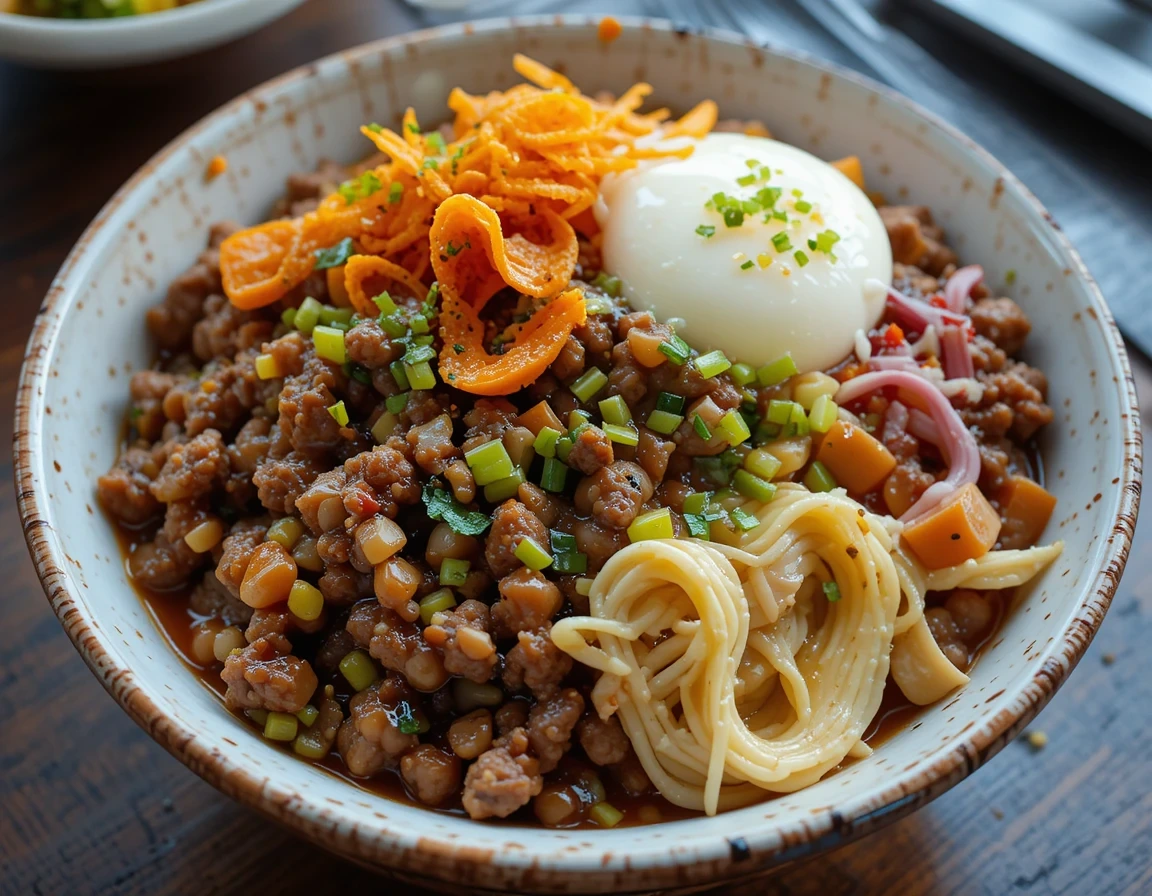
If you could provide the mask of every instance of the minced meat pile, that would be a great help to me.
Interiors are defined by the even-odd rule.
[[[722,488],[750,447],[726,442],[719,423],[733,409],[753,424],[789,385],[737,384],[731,370],[706,378],[690,363],[640,364],[674,336],[670,327],[620,301],[618,282],[599,271],[595,252],[585,247],[576,275],[592,312],[537,383],[508,398],[477,398],[442,384],[416,389],[396,371],[418,332],[436,335],[435,296],[392,296],[400,319],[422,319],[400,334],[386,320],[352,318],[320,269],[282,304],[251,313],[234,308],[222,294],[217,247],[235,225],[217,224],[206,249],[146,318],[160,361],[132,377],[129,437],[116,464],[98,483],[100,503],[130,537],[129,570],[134,582],[155,599],[178,602],[196,615],[192,659],[221,680],[226,704],[306,759],[339,762],[352,777],[398,775],[411,800],[481,819],[533,813],[546,825],[577,825],[603,797],[602,774],[617,791],[651,795],[651,788],[617,720],[602,721],[591,708],[592,674],[554,647],[548,632],[557,617],[588,611],[587,582],[629,540],[628,529],[645,513],[669,507],[674,535],[688,535],[683,502],[693,493]],[[1050,418],[1044,374],[1016,359],[1030,322],[1014,301],[977,290],[970,308],[980,398],[959,409],[979,441],[984,466],[979,485],[995,506],[1007,476],[1029,472],[1029,442]],[[896,287],[916,297],[934,294],[957,265],[926,208],[881,208],[894,249]],[[909,504],[945,471],[937,452],[885,417],[882,397],[856,411],[900,462],[881,490],[856,497],[882,512]],[[963,668],[994,619],[988,595],[966,591],[941,596],[929,614],[934,632],[953,661]],[[327,162],[317,173],[292,176],[281,211],[302,214],[346,172]],[[320,357],[302,319],[307,297],[323,306],[320,321],[344,332],[344,363]],[[515,476],[484,484],[465,456],[493,442],[518,466]],[[800,478],[810,457],[810,438],[769,439],[784,478]],[[618,395],[631,413],[635,445],[609,438],[599,402]],[[519,296],[494,298],[493,335],[524,308]],[[546,488],[540,485],[550,442],[539,438],[542,420],[560,435]],[[656,408],[671,408],[674,424],[657,431],[644,424]],[[603,381],[593,393],[578,398],[579,385]],[[1006,530],[1002,547],[1020,547]]]

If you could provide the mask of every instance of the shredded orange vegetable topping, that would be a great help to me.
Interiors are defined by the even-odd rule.
[[[665,137],[703,136],[714,126],[718,112],[711,100],[700,104],[678,121],[668,123],[669,111],[637,112],[652,88],[641,82],[610,104],[584,95],[563,75],[519,54],[514,69],[531,83],[479,97],[454,88],[447,103],[455,115],[450,143],[437,132],[422,133],[412,109],[405,113],[400,134],[373,124],[361,130],[389,160],[347,183],[302,218],[274,221],[232,234],[220,247],[224,291],[235,306],[249,310],[283,300],[315,269],[316,253],[351,238],[355,253],[344,266],[344,293],[359,314],[376,315],[374,299],[383,289],[422,298],[433,278],[440,284],[441,375],[453,386],[480,395],[508,394],[531,383],[554,361],[570,332],[586,320],[581,292],[568,289],[578,255],[577,230],[588,239],[598,232],[591,212],[603,176],[635,167],[640,160],[691,154],[690,144],[660,144]],[[530,319],[505,331],[504,353],[494,356],[485,349],[482,313],[489,299],[507,286],[537,301]]]

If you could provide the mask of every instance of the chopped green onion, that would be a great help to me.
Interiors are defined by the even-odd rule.
[[[571,392],[583,403],[588,402],[608,384],[608,376],[598,368],[592,367],[575,380],[569,387]]]
[[[837,583],[833,581],[824,583],[823,582],[822,589],[826,597],[829,602],[836,602],[841,599],[841,595],[839,587]]]
[[[716,350],[700,356],[695,359],[694,364],[704,378],[711,378],[729,369],[732,365],[723,352]]]
[[[554,553],[558,553],[573,552],[578,550],[578,546],[577,541],[574,535],[556,530],[550,530],[550,545]]]
[[[670,539],[674,537],[674,533],[670,509],[665,507],[659,510],[652,511],[642,514],[636,518],[628,528],[627,532],[630,542],[634,543],[646,540],[661,539]]]
[[[576,580],[576,593],[582,596],[588,596],[591,592],[594,582],[594,578],[582,577]]]
[[[355,691],[359,692],[371,685],[378,678],[375,666],[369,655],[364,650],[356,649],[345,655],[338,666],[341,673]]]
[[[368,368],[353,362],[346,362],[344,368],[347,375],[354,380],[365,385],[371,385],[372,379],[372,375]]]
[[[413,365],[404,363],[404,372],[412,388],[426,390],[434,388],[436,384],[435,374],[426,360]]]
[[[744,459],[744,466],[748,471],[764,480],[771,481],[779,471],[782,466],[781,460],[765,448],[757,448],[750,452]]]
[[[404,188],[401,182],[395,181],[390,184],[388,200],[390,204],[398,204],[402,199]]]
[[[818,461],[813,461],[803,479],[804,484],[811,492],[827,492],[836,488],[837,484],[834,478],[824,465]]]
[[[606,802],[599,802],[589,810],[589,817],[601,827],[606,828],[613,828],[618,825],[624,816],[622,812]]]
[[[298,729],[298,720],[296,716],[285,712],[270,711],[265,724],[264,733],[265,738],[276,741],[292,741],[296,736]]]
[[[832,249],[836,243],[840,240],[840,236],[835,231],[829,230],[825,230],[818,234],[815,239],[817,251],[821,251],[827,254],[831,254]]]
[[[767,422],[784,425],[792,421],[794,409],[799,406],[792,401],[772,399],[769,403],[766,415]]]
[[[709,225],[700,225],[695,229],[695,233],[706,239],[712,237],[715,233],[715,226]]]
[[[587,565],[588,559],[586,554],[574,551],[555,554],[552,567],[554,571],[560,574],[581,574],[587,571]]]
[[[838,417],[838,407],[828,394],[821,394],[814,401],[808,415],[808,419],[811,429],[820,433],[827,433]]]
[[[581,429],[589,424],[591,420],[591,415],[587,412],[581,409],[574,409],[569,413],[568,422],[569,435],[574,439]]]
[[[809,263],[809,259],[806,253],[801,250],[797,250],[792,254],[797,263],[801,268],[805,266]]]
[[[404,410],[408,403],[410,393],[406,392],[403,392],[390,396],[386,399],[385,404],[387,411],[393,414],[399,414]]]
[[[407,391],[411,388],[403,363],[399,361],[394,361],[389,366],[389,370],[398,388],[402,391]]]
[[[756,382],[757,377],[755,369],[752,366],[745,363],[737,363],[732,365],[729,373],[734,383],[739,387],[743,387]]]
[[[812,210],[812,204],[806,200],[797,200],[794,204],[795,210],[803,214],[806,214]]]
[[[675,432],[684,418],[681,414],[672,413],[667,411],[656,409],[649,416],[646,422],[646,426],[655,432],[665,435],[670,435]]]
[[[564,490],[568,468],[558,457],[545,457],[540,483],[542,489],[552,493],[560,493]]]
[[[598,294],[587,295],[586,293],[584,297],[586,313],[589,315],[597,315],[610,314],[614,307],[610,300],[605,297]]]
[[[323,594],[314,586],[302,580],[296,580],[290,590],[287,605],[290,612],[299,619],[308,622],[318,619],[324,607],[324,601]]]
[[[750,259],[743,262],[740,266],[740,270],[749,270],[754,266],[754,262]]]
[[[757,370],[757,377],[761,386],[774,386],[797,374],[798,369],[790,353],[777,360],[763,366]]]
[[[386,315],[382,314],[378,319],[379,326],[393,339],[401,339],[407,334],[408,328],[399,311]]]
[[[456,558],[444,558],[439,573],[439,583],[443,586],[460,586],[464,584],[471,567],[470,561]]]
[[[703,514],[706,510],[712,499],[712,492],[704,491],[706,492],[695,492],[688,495],[684,500],[683,507],[684,513],[689,514]]]
[[[316,760],[323,759],[329,751],[329,743],[317,732],[305,731],[299,733],[293,743],[293,749],[296,754],[304,758]]]
[[[733,508],[729,513],[730,518],[738,530],[743,531],[750,531],[760,525],[760,519],[753,514],[746,511],[741,508]]]
[[[353,242],[349,236],[333,246],[315,251],[315,259],[314,268],[320,270],[339,266],[345,264],[354,253]]]
[[[419,602],[419,608],[421,619],[427,625],[431,625],[435,613],[444,612],[456,606],[456,601],[453,592],[447,588],[441,588],[423,597]]]
[[[742,415],[737,410],[730,410],[721,420],[719,426],[723,431],[730,445],[738,445],[751,437],[751,430]]]
[[[410,328],[414,334],[421,335],[429,333],[429,325],[427,319],[422,316],[417,315],[412,317],[409,323]]]
[[[776,251],[781,252],[787,251],[791,248],[791,244],[789,236],[785,231],[780,231],[770,239]]]
[[[295,317],[295,323],[296,329],[305,334],[311,334],[314,328],[320,319],[320,314],[323,306],[315,299],[307,296],[298,308]]]
[[[298,309],[296,308],[290,307],[283,310],[281,316],[281,320],[284,325],[290,328],[295,328],[295,320]]]
[[[319,715],[319,710],[314,706],[310,704],[305,706],[295,714],[296,718],[307,727],[311,727],[315,722]]]
[[[690,535],[693,537],[704,540],[710,540],[710,523],[703,515],[686,512],[683,516]]]
[[[809,434],[810,430],[810,424],[806,414],[802,406],[794,402],[789,422],[788,428],[791,434],[797,436],[805,436]]]
[[[432,131],[425,135],[425,140],[436,154],[443,154],[446,150],[445,142],[443,136],[437,131]]]
[[[674,334],[667,340],[663,342],[658,346],[658,350],[676,365],[681,365],[688,361],[691,356],[691,349],[685,341]]]
[[[732,484],[737,493],[764,503],[770,502],[775,496],[777,488],[774,484],[744,469],[739,469],[734,472],[732,479]]]
[[[619,277],[609,275],[602,271],[594,279],[591,285],[599,289],[613,298],[619,298],[622,294],[622,282]]]
[[[506,462],[510,471],[504,475],[510,475],[512,465],[511,460],[501,439],[492,439],[477,446],[464,453],[464,457],[467,465],[471,468],[484,467],[499,462]]]
[[[331,306],[325,305],[321,307],[320,316],[320,323],[326,325],[330,326],[337,323],[350,324],[353,314],[352,308],[338,308]]]
[[[719,486],[727,485],[731,476],[731,471],[723,462],[720,457],[697,457],[693,461],[703,477],[711,484]]]
[[[322,358],[342,365],[347,360],[344,341],[345,335],[342,330],[327,326],[316,325],[312,330],[313,341],[317,355]]]
[[[611,424],[624,425],[632,421],[632,413],[621,395],[614,395],[599,401],[599,409],[604,422]]]
[[[409,367],[425,362],[429,362],[435,358],[435,350],[429,345],[421,344],[416,341],[417,336],[413,338],[405,352],[402,361]]]
[[[657,410],[663,411],[674,414],[683,414],[686,399],[684,397],[673,393],[665,392],[659,392],[656,405]]]
[[[523,537],[513,552],[515,557],[521,561],[528,568],[537,571],[542,570],[552,565],[554,559],[540,544],[530,537]]]
[[[1006,285],[1012,285],[1015,283],[1017,276],[1016,269],[1010,269],[1005,272],[1004,281]]]
[[[700,414],[695,414],[693,420],[693,428],[696,434],[705,442],[712,440],[713,434]]]
[[[536,453],[541,456],[547,458],[551,458],[555,457],[556,451],[556,444],[561,435],[560,431],[548,426],[543,426],[533,442],[533,447]]]
[[[342,427],[348,426],[349,421],[349,416],[342,399],[327,408],[328,412],[337,423]]]
[[[517,495],[520,486],[526,479],[523,468],[516,467],[510,475],[492,482],[484,487],[484,498],[491,503],[499,503]],[[487,475],[488,468],[484,468],[473,471],[474,478]]]
[[[630,426],[605,423],[602,428],[609,440],[616,443],[628,446],[636,446],[638,443],[638,431]]]

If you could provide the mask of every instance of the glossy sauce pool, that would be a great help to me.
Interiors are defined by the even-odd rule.
[[[171,647],[200,682],[220,699],[224,712],[223,695],[226,689],[216,666],[206,666],[196,662],[191,645],[197,628],[206,618],[193,612],[187,605],[187,589],[161,593],[136,586],[136,590],[145,608]],[[630,794],[613,777],[585,761],[568,756],[560,763],[560,778],[576,779],[589,773],[598,775],[604,785],[607,801],[623,812],[622,827],[693,817],[702,814],[670,804],[655,792],[639,795]],[[330,773],[377,795],[428,810],[468,817],[459,803],[433,809],[419,802],[408,794],[398,773],[386,770],[369,779],[349,775],[334,746],[329,755],[318,763]],[[865,732],[864,741],[875,749],[905,728],[915,725],[923,708],[911,704],[889,678],[879,710]],[[994,620],[981,642],[971,649],[971,666],[996,635],[1008,606],[1012,605],[1012,591],[996,592]],[[123,556],[133,551],[136,541],[151,538],[151,529],[134,531],[117,526]],[[540,825],[530,808],[526,807],[505,820],[493,819],[486,823],[518,825]],[[321,677],[320,685],[333,684],[338,697],[351,695],[348,687],[341,677]],[[233,713],[250,727],[254,736],[260,736],[261,728],[241,713]],[[433,729],[424,741],[443,742],[443,732]],[[569,827],[596,828],[595,822],[585,819]],[[850,764],[854,760],[846,760],[840,767]],[[280,745],[282,749],[290,749],[290,745]],[[765,802],[774,796],[766,794]]]

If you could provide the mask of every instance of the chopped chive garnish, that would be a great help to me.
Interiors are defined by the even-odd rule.
[[[404,363],[404,371],[412,388],[426,390],[434,388],[436,384],[435,374],[432,370],[428,361],[423,361],[416,364]]]
[[[840,240],[840,236],[833,230],[827,229],[816,235],[815,242],[816,244],[814,248],[827,254],[831,254],[832,249],[836,243]]]
[[[443,136],[437,131],[429,132],[425,137],[426,141],[433,150],[438,154],[443,154],[446,148]]]
[[[744,458],[744,466],[748,471],[766,481],[771,481],[782,467],[782,462],[774,455],[765,448],[756,448]]]
[[[834,478],[824,465],[818,461],[813,461],[803,479],[804,484],[811,492],[827,492],[836,488],[837,484]]]
[[[373,301],[382,314],[389,315],[395,313],[398,309],[387,290],[374,297]]]
[[[521,561],[528,568],[537,571],[542,570],[552,565],[554,559],[540,544],[530,537],[523,537],[513,552],[515,557]]]
[[[684,513],[704,514],[712,500],[712,492],[704,491],[706,492],[695,492],[690,494],[684,499],[683,508]]]
[[[347,426],[349,422],[349,417],[343,401],[341,400],[326,409],[332,417],[342,427]]]
[[[592,282],[592,285],[614,298],[619,298],[622,294],[622,282],[619,277],[609,275],[604,272],[599,272]]]
[[[751,437],[751,431],[745,419],[735,410],[729,410],[721,420],[720,427],[730,445],[738,445]]]
[[[625,401],[620,395],[614,395],[602,400],[598,404],[602,419],[608,424],[624,425],[632,421],[632,413]]]
[[[375,122],[373,122],[365,126],[369,131],[373,133],[380,133],[384,130],[383,126]]]
[[[710,540],[710,525],[703,515],[693,513],[685,512],[683,516],[686,525],[691,536],[703,540]]]
[[[659,392],[655,409],[673,414],[682,414],[685,404],[685,397],[676,394],[667,392]]]
[[[756,382],[756,372],[754,368],[747,364],[742,362],[733,364],[729,372],[731,378],[738,387],[742,387],[750,384]]]
[[[704,441],[710,441],[713,435],[706,423],[699,414],[695,414],[693,421],[693,428],[696,434]]]
[[[700,225],[694,230],[697,234],[707,239],[712,237],[715,233],[715,226],[709,225]]]
[[[694,364],[697,369],[704,378],[711,378],[731,368],[731,363],[722,351],[716,350],[700,356],[695,359]]]
[[[670,435],[674,433],[684,419],[682,415],[663,410],[657,409],[652,411],[646,421],[646,426],[655,432],[665,435]]]
[[[554,556],[552,570],[560,574],[581,574],[587,572],[588,555],[573,550],[568,552],[558,553]]]
[[[761,386],[774,386],[797,374],[798,369],[790,354],[783,355],[783,357],[761,367],[757,371],[757,377]]]
[[[473,448],[464,454],[464,459],[469,468],[473,470],[479,485],[485,485],[489,482],[481,482],[477,470],[489,470],[494,477],[493,481],[511,475],[513,467],[512,461],[501,439],[494,439]]]
[[[409,392],[402,392],[388,397],[385,402],[386,408],[390,413],[397,414],[404,410],[407,405],[409,398]]]
[[[1004,280],[1006,285],[1012,285],[1015,283],[1017,275],[1015,269],[1010,269],[1005,272]]]
[[[808,414],[808,419],[811,429],[819,433],[827,433],[838,416],[838,407],[828,394],[821,394],[813,401],[812,406]]]
[[[598,368],[592,367],[574,381],[569,387],[570,391],[583,403],[588,402],[608,384],[608,376]]]
[[[809,263],[809,259],[806,253],[801,250],[797,250],[792,254],[797,263],[801,268],[805,266]]]
[[[633,543],[646,540],[661,539],[670,539],[674,537],[674,532],[670,509],[666,507],[659,510],[651,511],[638,516],[627,529],[629,540]]]
[[[688,361],[691,356],[691,349],[679,336],[673,335],[670,339],[662,342],[658,348],[659,351],[669,358],[674,364],[681,365]]]
[[[638,443],[638,431],[629,426],[605,423],[602,428],[609,440],[616,443],[628,446],[636,446]]]
[[[774,248],[779,252],[783,252],[789,250],[791,246],[789,235],[785,232],[781,231],[774,235],[771,239]]]
[[[733,508],[729,513],[730,518],[738,530],[743,531],[750,531],[760,525],[760,519],[753,514],[746,511],[741,508]]]
[[[734,472],[732,479],[732,485],[736,492],[742,495],[764,503],[771,501],[775,497],[777,486],[745,469],[739,469]]]
[[[392,182],[389,188],[389,194],[388,199],[390,204],[398,204],[402,199],[404,188],[402,183],[398,182]]]
[[[554,457],[556,452],[556,444],[561,435],[559,431],[551,427],[546,426],[541,428],[534,441],[533,446],[535,453],[543,457],[548,458]]]
[[[826,597],[829,602],[838,602],[841,598],[841,593],[838,584],[835,582],[827,582],[822,584],[822,589]]]
[[[321,358],[340,364],[346,363],[346,355],[343,330],[328,326],[317,325],[312,328],[312,335],[316,353]]]
[[[408,131],[415,134],[420,134],[420,128],[418,123],[414,122],[409,122],[406,126]]]
[[[402,362],[396,361],[389,364],[389,370],[398,388],[402,391],[408,391],[411,387]]]
[[[439,583],[443,586],[451,586],[458,587],[464,584],[471,567],[470,561],[456,558],[444,558],[439,573]]]
[[[740,267],[741,270],[749,270],[754,266],[754,262],[751,260],[747,260],[741,264]]]
[[[449,588],[441,588],[423,597],[419,602],[419,608],[421,619],[427,624],[431,624],[434,616],[438,613],[447,611],[456,606],[455,596]]]
[[[490,503],[499,503],[516,496],[520,486],[527,479],[522,468],[516,467],[511,475],[490,483],[484,487],[484,499]]]
[[[564,491],[568,467],[561,460],[553,456],[545,457],[540,483],[542,489],[552,493],[560,493]]]
[[[757,179],[756,175],[753,173],[739,177],[736,180],[737,184],[744,186],[749,186],[755,183]]]
[[[803,214],[810,212],[812,208],[812,204],[806,200],[797,200],[794,204],[795,210]]]

